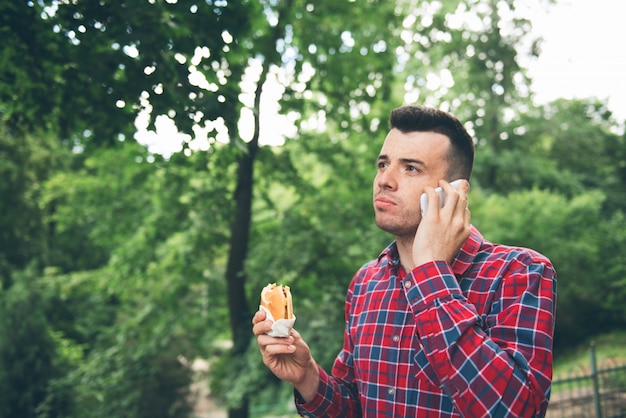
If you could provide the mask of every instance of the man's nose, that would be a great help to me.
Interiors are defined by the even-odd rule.
[[[377,178],[377,185],[382,189],[389,189],[394,190],[397,188],[397,184],[396,175],[390,167],[386,167],[388,168],[383,171],[379,172]]]

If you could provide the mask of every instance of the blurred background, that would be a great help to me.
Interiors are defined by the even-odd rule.
[[[402,104],[422,103],[453,112],[476,138],[477,155],[471,194],[472,221],[490,241],[534,248],[551,258],[559,274],[554,366],[563,371],[592,340],[616,357],[626,358],[626,311],[626,134],[625,33],[618,0],[474,0],[468,1],[350,0],[144,0],[27,0],[0,3],[0,265],[0,418],[105,417],[203,417],[294,416],[291,390],[265,369],[251,334],[251,317],[257,309],[260,289],[270,281],[291,285],[299,328],[319,362],[328,369],[342,344],[344,295],[354,273],[392,240],[374,226],[370,195],[376,157],[386,133],[389,110]]]

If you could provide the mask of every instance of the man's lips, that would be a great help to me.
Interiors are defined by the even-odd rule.
[[[389,208],[393,206],[396,206],[396,202],[386,197],[382,196],[375,198],[374,203],[375,207],[380,209]]]

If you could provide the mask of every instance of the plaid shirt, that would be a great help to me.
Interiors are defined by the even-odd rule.
[[[303,417],[522,417],[543,416],[547,409],[552,377],[552,349],[556,293],[556,275],[549,259],[529,249],[508,247],[487,242],[473,226],[470,236],[451,265],[443,261],[428,262],[407,274],[401,266],[396,244],[392,243],[379,257],[361,268],[352,281],[346,298],[346,324],[343,348],[334,362],[332,377],[320,368],[320,384],[315,399],[305,404],[296,392],[296,406]]]

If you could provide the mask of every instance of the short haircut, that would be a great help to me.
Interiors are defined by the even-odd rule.
[[[446,112],[433,108],[416,105],[405,105],[392,110],[389,119],[390,129],[397,129],[404,133],[413,132],[434,132],[444,135],[450,139],[450,149],[447,158],[449,165],[446,175],[448,176],[447,181],[451,181],[462,178],[467,180],[471,178],[474,160],[474,141],[462,124],[457,118]]]

